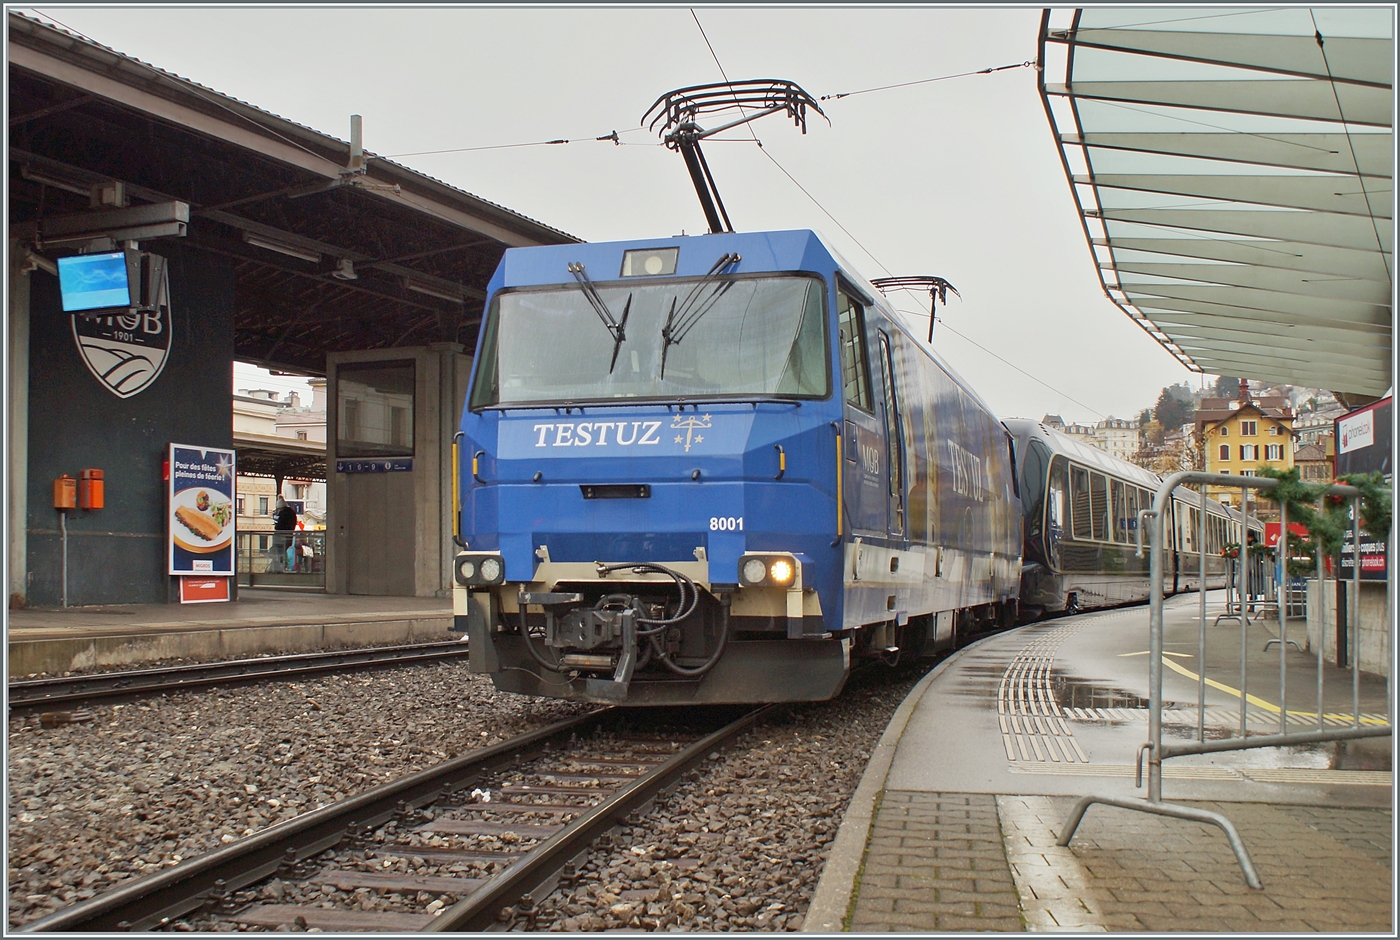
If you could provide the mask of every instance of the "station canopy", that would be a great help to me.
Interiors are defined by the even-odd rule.
[[[1201,371],[1380,397],[1392,384],[1394,46],[1391,8],[1132,8],[1047,9],[1040,33],[1041,92],[1102,284],[1109,297],[1187,367]]]
[[[99,192],[122,193],[117,204],[135,208],[174,201],[189,205],[184,244],[225,260],[233,272],[234,358],[277,369],[314,374],[324,372],[327,352],[450,343],[474,348],[488,281],[507,247],[577,242],[575,237],[340,139],[292,121],[13,10],[7,17],[10,236],[40,244],[49,219],[90,211]]]

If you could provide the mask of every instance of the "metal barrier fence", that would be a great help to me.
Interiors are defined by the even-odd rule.
[[[1392,735],[1393,718],[1388,689],[1386,725],[1362,726],[1359,688],[1360,616],[1360,561],[1352,566],[1352,588],[1355,600],[1347,605],[1350,625],[1347,634],[1352,672],[1352,710],[1350,726],[1326,728],[1324,704],[1323,643],[1317,643],[1317,731],[1288,731],[1290,712],[1287,703],[1287,628],[1290,604],[1278,603],[1279,637],[1267,644],[1279,646],[1278,704],[1279,716],[1277,733],[1251,733],[1248,724],[1248,666],[1246,629],[1250,620],[1248,564],[1235,565],[1234,604],[1214,621],[1235,620],[1240,623],[1239,693],[1240,711],[1238,734],[1215,740],[1206,740],[1206,592],[1202,589],[1199,601],[1197,726],[1195,740],[1163,742],[1164,582],[1164,519],[1173,493],[1181,483],[1200,484],[1200,584],[1206,586],[1205,535],[1206,486],[1241,488],[1240,557],[1247,560],[1250,490],[1271,491],[1278,485],[1274,479],[1183,471],[1168,477],[1157,491],[1152,510],[1143,510],[1139,515],[1151,517],[1150,564],[1151,586],[1149,672],[1149,741],[1137,751],[1137,785],[1141,787],[1143,753],[1147,751],[1148,779],[1146,799],[1093,795],[1082,797],[1072,810],[1057,841],[1060,846],[1068,846],[1088,807],[1096,803],[1215,825],[1224,831],[1252,889],[1263,887],[1248,852],[1231,821],[1220,813],[1164,802],[1161,793],[1161,761],[1174,757],[1265,747],[1277,747]],[[1325,493],[1352,500],[1352,542],[1359,547],[1360,493],[1356,488],[1334,483]],[[1286,504],[1281,504],[1281,532],[1278,550],[1287,567],[1289,533]],[[1388,617],[1389,649],[1394,650],[1394,623]],[[1317,574],[1320,580],[1323,572],[1323,552],[1317,552]]]
[[[325,588],[326,530],[298,530],[293,532],[259,531],[237,533],[237,577],[240,587],[276,587]]]

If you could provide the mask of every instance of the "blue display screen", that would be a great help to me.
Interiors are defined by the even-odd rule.
[[[108,253],[62,257],[57,260],[63,311],[67,312],[116,307],[131,306],[125,252]]]

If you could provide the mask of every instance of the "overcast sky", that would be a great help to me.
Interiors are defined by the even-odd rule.
[[[590,242],[703,232],[706,223],[681,159],[638,125],[644,111],[667,90],[723,79],[689,8],[461,8],[443,7],[181,8],[163,5],[141,8],[20,7],[140,59],[317,130],[348,140],[350,113],[362,114],[367,148]],[[733,225],[742,231],[814,227],[867,276],[934,274],[956,285],[934,346],[1004,416],[1038,417],[1047,412],[1090,423],[1104,416],[1133,417],[1175,381],[1200,382],[1103,296],[1030,67],[824,100],[830,124],[811,113],[806,136],[778,114],[752,124],[764,150],[740,130],[704,146]],[[728,79],[784,78],[818,98],[1034,60],[1040,8],[810,9],[786,5],[772,8],[693,8]],[[432,154],[421,153],[562,139],[570,144]],[[1036,377],[1041,385],[977,347],[975,342]],[[897,293],[895,306],[918,313],[915,299]],[[593,140],[617,130],[624,146]]]

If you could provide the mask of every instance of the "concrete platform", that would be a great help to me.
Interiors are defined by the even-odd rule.
[[[875,932],[952,930],[1378,932],[1392,935],[1392,738],[1174,758],[1164,763],[1163,800],[1217,811],[1234,822],[1265,887],[1250,890],[1224,834],[1213,826],[1099,805],[1090,807],[1069,848],[1055,843],[1075,800],[1088,794],[1145,798],[1133,783],[1136,752],[1147,739],[1147,611],[1146,607],[1061,618],[988,638],[959,651],[926,676],[900,707],[876,749],[836,839],[805,923],[805,930]],[[1208,738],[1238,733],[1241,687],[1251,703],[1245,716],[1251,731],[1277,733],[1280,663],[1275,622],[1251,623],[1243,640],[1248,662],[1244,684],[1239,680],[1240,627],[1228,621],[1207,631],[1205,728]],[[1168,600],[1166,648],[1175,667],[1164,671],[1164,734],[1186,740],[1197,733],[1197,599],[1192,596]],[[1316,655],[1289,649],[1283,659],[1289,731],[1317,727]],[[1352,674],[1329,666],[1324,671],[1324,712],[1328,726],[1351,721]],[[1385,723],[1388,691],[1384,680],[1363,674],[1359,694],[1363,722]],[[1209,620],[1223,607],[1223,596],[1210,596]]]
[[[103,666],[119,667],[142,662],[185,657],[216,658],[447,638],[452,621],[451,598],[354,596],[243,588],[235,602],[186,605],[136,605],[10,610],[7,617],[8,673],[11,677]]]

